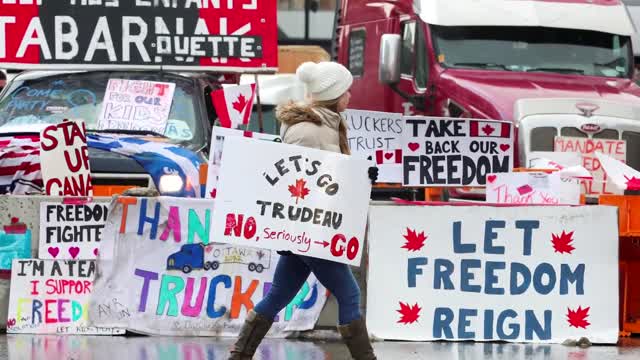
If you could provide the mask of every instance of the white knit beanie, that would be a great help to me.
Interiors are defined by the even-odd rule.
[[[309,62],[305,62],[298,67],[296,74],[300,81],[306,85],[307,92],[311,99],[317,101],[325,101],[337,99],[349,90],[353,82],[353,77],[349,70],[341,64],[334,62],[321,62],[317,63]]]

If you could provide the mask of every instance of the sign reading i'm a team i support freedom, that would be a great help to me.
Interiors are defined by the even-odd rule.
[[[252,140],[239,137],[228,137],[225,141],[219,180],[216,207],[213,217],[213,235],[216,241],[275,250],[289,250],[295,253],[359,266],[364,246],[364,237],[371,187],[367,174],[369,161],[334,153],[292,145]]]
[[[367,323],[372,334],[377,338],[420,341],[431,340],[463,340],[561,343],[568,339],[588,338],[592,343],[616,343],[618,339],[618,229],[616,208],[604,206],[571,207],[567,206],[501,207],[475,206],[373,206],[370,213],[369,284],[367,295]]]
[[[485,186],[486,176],[491,173],[511,172],[513,165],[513,128],[511,123],[487,120],[421,117],[405,117],[404,128],[402,135],[403,171],[403,184],[409,186]]]
[[[209,1],[177,0],[152,1],[148,0],[61,1],[47,0],[0,0],[0,63],[6,63],[5,67],[27,69],[115,69],[125,66],[136,69],[193,70],[202,71],[232,71],[271,72],[277,68],[277,39],[276,0]]]

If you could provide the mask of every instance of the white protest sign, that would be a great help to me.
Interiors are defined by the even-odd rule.
[[[384,339],[421,341],[436,340],[459,340],[561,343],[568,339],[588,338],[593,343],[616,343],[618,339],[618,310],[619,306],[618,273],[618,237],[617,208],[605,206],[522,206],[500,207],[476,206],[372,206],[370,213],[368,290],[367,295],[367,324],[374,337]]]
[[[68,334],[101,335],[123,334],[125,330],[108,327],[98,327],[89,325],[87,319],[88,304],[93,288],[93,280],[95,276],[96,268],[94,261],[72,261],[25,259],[14,259],[12,267],[10,297],[7,327],[7,333],[40,334]]]
[[[65,203],[41,202],[40,207],[39,259],[96,259],[99,253],[99,247],[103,230],[108,214],[108,203]]]
[[[513,169],[513,123],[487,120],[461,119],[457,118],[405,117],[404,129],[402,135],[403,171],[403,184],[409,186],[485,186],[487,174],[509,172]]]
[[[521,173],[505,173],[489,174],[487,177],[486,198],[486,202],[490,203],[509,204],[517,204],[578,205],[580,202],[580,183],[578,179],[564,177],[557,173],[550,174],[537,172],[523,172]]]
[[[582,166],[591,173],[593,180],[582,180],[582,192],[588,196],[596,196],[602,194],[621,194],[620,190],[608,184],[608,178],[595,154],[597,152],[613,157],[615,159],[626,163],[626,141],[614,139],[598,139],[567,137],[556,137],[554,143],[554,151],[559,152],[576,152],[581,154],[582,158]]]
[[[166,129],[176,87],[175,83],[140,80],[109,79],[97,125],[98,129],[139,130],[151,131],[160,134],[164,134]]]
[[[242,137],[275,142],[281,142],[281,138],[276,135],[260,133],[220,127],[213,127],[209,161],[208,162],[208,168],[206,189],[205,198],[215,198],[216,196],[220,165],[221,162],[225,138],[231,136]]]
[[[91,181],[90,168],[85,125],[83,121],[79,120],[75,121],[66,120],[58,124],[48,126],[40,133],[40,164],[44,184],[47,195],[56,196],[90,196],[94,193]]]
[[[640,172],[632,168],[620,161],[596,151],[595,155],[601,164],[604,171],[611,181],[620,191],[629,190],[635,191],[640,190]]]
[[[97,326],[115,326],[146,334],[176,336],[238,336],[248,312],[269,292],[279,257],[275,251],[216,243],[212,242],[211,232],[214,200],[170,197],[144,198],[119,197],[113,201],[103,236],[98,263],[101,276],[96,279],[89,312],[90,321]],[[270,332],[270,336],[285,336],[292,331],[310,330],[314,327],[327,298],[325,289],[314,276],[310,276],[290,303],[279,314]]]
[[[216,241],[246,246],[252,246],[276,250],[288,250],[300,254],[359,266],[364,246],[364,237],[371,186],[367,173],[370,162],[340,154],[292,145],[253,141],[243,138],[233,137],[225,140],[225,149],[222,161],[216,206],[213,223],[213,233]]]
[[[347,124],[349,145],[352,155],[373,160],[379,169],[378,182],[385,183],[402,183],[402,154],[400,136],[403,130],[403,122],[402,115],[397,113],[391,113],[348,109],[342,114]]]

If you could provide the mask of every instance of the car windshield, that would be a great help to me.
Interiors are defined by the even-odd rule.
[[[630,69],[632,62],[629,37],[592,31],[552,28],[527,27],[436,26],[432,26],[438,61],[446,67],[459,68],[470,68],[525,72],[547,72],[606,77],[631,78]]]
[[[43,125],[59,123],[64,119],[84,119],[88,131],[98,131],[108,133],[155,134],[166,137],[173,142],[183,142],[191,147],[198,147],[204,140],[202,128],[197,116],[196,84],[190,79],[171,74],[146,72],[90,72],[86,73],[72,73],[16,78],[0,99],[0,133],[31,132]],[[150,107],[155,99],[140,102],[140,108],[133,109],[112,100],[108,106],[120,117],[128,111],[139,112],[141,116],[128,116],[136,119],[139,124],[132,126],[130,130],[115,129],[99,125],[106,90],[110,79],[152,81],[166,84],[175,84],[175,88],[169,114],[152,114]],[[145,125],[145,119],[152,116],[160,120],[160,131],[153,131],[154,127]]]

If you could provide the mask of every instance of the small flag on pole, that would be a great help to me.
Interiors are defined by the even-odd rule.
[[[256,84],[243,85],[226,87],[222,89],[211,92],[212,101],[217,113],[221,126],[227,128],[237,129],[244,125],[248,125],[252,111],[256,90]]]

